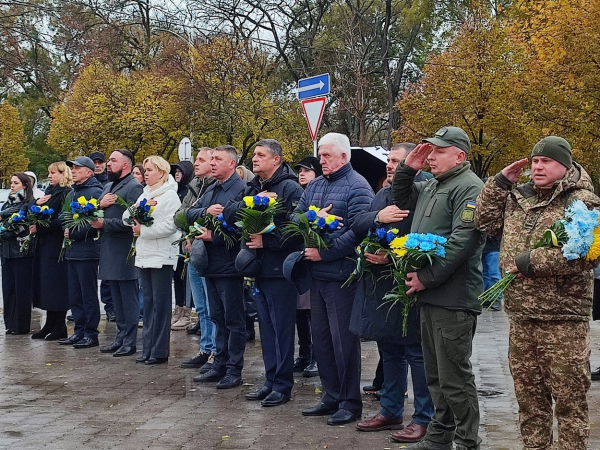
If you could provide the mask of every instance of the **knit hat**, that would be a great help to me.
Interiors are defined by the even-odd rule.
[[[538,142],[534,147],[531,154],[531,157],[538,156],[545,156],[557,161],[568,169],[572,168],[572,152],[570,144],[563,138],[556,136],[547,136]]]

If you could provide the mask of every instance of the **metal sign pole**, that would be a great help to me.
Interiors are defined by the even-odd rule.
[[[318,151],[317,140],[313,140],[313,152],[314,156],[318,158]]]

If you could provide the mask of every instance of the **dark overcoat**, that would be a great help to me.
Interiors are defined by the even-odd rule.
[[[102,233],[98,278],[102,280],[138,280],[138,270],[134,264],[134,257],[126,262],[133,238],[132,227],[124,224],[122,218],[125,207],[116,203],[104,209],[104,226]],[[122,198],[129,204],[134,204],[142,193],[144,187],[130,174],[115,182],[110,182],[105,185],[100,200],[108,193],[115,194]]]

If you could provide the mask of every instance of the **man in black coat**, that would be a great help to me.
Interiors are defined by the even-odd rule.
[[[372,418],[357,423],[357,429],[361,431],[402,430],[392,434],[392,440],[399,442],[417,442],[422,439],[434,413],[432,400],[426,384],[417,308],[413,306],[408,318],[407,336],[402,336],[403,315],[401,306],[383,303],[383,296],[393,289],[393,279],[389,276],[390,262],[387,256],[368,253],[364,254],[369,264],[370,273],[365,273],[358,282],[350,329],[361,337],[377,341],[383,364],[383,387],[380,391],[380,412]],[[390,151],[386,168],[388,185],[378,192],[369,209],[357,217],[352,228],[359,239],[363,239],[369,231],[375,232],[376,228],[398,229],[397,236],[403,236],[410,232],[413,214],[402,210],[392,203],[391,187],[396,167],[416,145],[407,143],[395,145]],[[403,428],[404,394],[407,389],[407,376],[409,363],[411,368],[415,410],[411,423]]]
[[[262,406],[275,406],[283,404],[290,400],[293,383],[293,364],[297,292],[292,284],[283,277],[283,262],[290,253],[301,249],[301,242],[285,239],[280,230],[282,225],[297,205],[303,193],[296,176],[288,164],[283,162],[283,151],[280,143],[272,139],[264,139],[256,144],[252,161],[255,178],[247,184],[244,196],[264,195],[275,198],[284,205],[284,212],[275,217],[274,222],[277,228],[273,232],[251,235],[247,247],[256,252],[256,257],[260,262],[260,268],[255,275],[255,288],[259,291],[254,296],[257,307],[266,380],[262,388],[245,396],[249,400],[261,400]],[[225,218],[228,223],[234,223],[236,214],[244,205],[243,201],[225,209]]]
[[[100,243],[97,231],[90,226],[85,226],[75,230],[65,229],[64,236],[72,240],[72,247],[66,251],[65,256],[68,266],[68,275],[69,297],[71,310],[75,323],[74,334],[68,338],[59,340],[60,345],[72,345],[76,348],[86,348],[98,346],[98,326],[100,315],[97,287]],[[74,161],[66,162],[71,167],[74,183],[72,192],[68,194],[66,201],[70,202],[82,196],[87,200],[99,198],[102,192],[101,184],[94,177],[94,163],[89,157],[79,157]]]
[[[237,271],[234,264],[239,248],[239,243],[228,249],[222,236],[205,229],[205,233],[199,237],[205,242],[208,261],[208,265],[204,272],[207,288],[210,317],[216,328],[216,353],[211,370],[193,378],[198,382],[217,382],[217,389],[227,389],[242,385],[241,373],[243,368],[243,356],[245,348],[246,334],[242,284],[243,280]],[[216,147],[211,157],[211,174],[217,181],[209,187],[199,201],[190,208],[187,213],[188,223],[193,223],[208,213],[217,217],[229,203],[241,199],[245,185],[236,173],[237,153],[234,147],[227,145]]]
[[[102,229],[102,242],[100,251],[99,278],[108,283],[112,297],[117,326],[119,331],[113,343],[101,349],[102,353],[111,353],[116,357],[132,355],[136,352],[136,345],[139,311],[138,286],[138,272],[134,264],[133,258],[127,263],[127,256],[133,240],[133,232],[131,227],[124,224],[122,218],[125,207],[117,202],[117,197],[121,197],[129,204],[135,203],[143,190],[142,185],[132,176],[133,156],[130,151],[123,149],[117,149],[110,155],[107,167],[109,182],[105,185],[100,200],[100,206],[104,211],[104,218],[95,220],[91,224],[94,228]]]

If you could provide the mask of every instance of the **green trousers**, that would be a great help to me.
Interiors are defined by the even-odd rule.
[[[427,384],[435,407],[435,414],[428,427],[423,447],[433,450],[451,450],[453,440],[457,449],[479,449],[481,440],[478,436],[479,420],[479,408],[474,376],[470,360],[472,352],[472,341],[476,327],[476,315],[465,311],[455,311],[424,303],[421,307],[421,326],[423,354]]]

